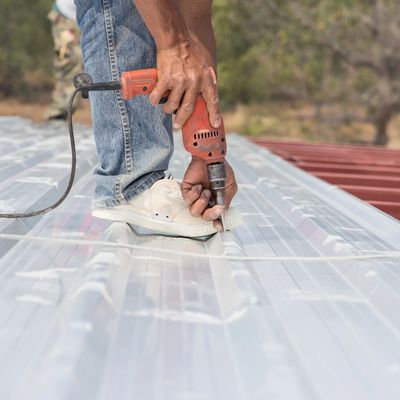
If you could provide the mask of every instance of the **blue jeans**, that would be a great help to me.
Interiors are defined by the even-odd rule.
[[[123,100],[119,91],[111,92],[90,92],[90,99],[94,133],[99,162],[94,174],[96,182],[96,194],[93,206],[97,208],[107,208],[123,204],[152,186],[155,181],[163,178],[173,152],[172,118],[164,113],[161,106],[151,106],[147,96],[140,96],[128,101]],[[156,47],[153,39],[136,8],[133,0],[75,0],[77,8],[77,22],[81,32],[81,44],[85,71],[91,75],[95,82],[117,80],[124,71],[154,67],[156,63]]]

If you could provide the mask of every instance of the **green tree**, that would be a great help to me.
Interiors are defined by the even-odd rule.
[[[1,0],[0,6],[0,95],[5,96],[15,95],[20,96],[26,95],[39,88],[44,83],[48,84],[51,67],[52,42],[49,25],[46,17],[51,5],[51,0]]]
[[[236,0],[216,0],[215,12],[216,22],[215,26],[219,43],[221,96],[228,106],[239,102],[254,102],[277,99],[283,96],[311,101],[317,104],[328,103],[341,103],[345,111],[346,120],[361,117],[348,110],[361,106],[366,112],[362,119],[373,124],[376,132],[374,142],[379,145],[387,143],[387,128],[390,121],[400,110],[400,17],[397,0],[250,0],[243,2]]]

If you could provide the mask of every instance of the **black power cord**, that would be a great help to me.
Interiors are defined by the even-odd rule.
[[[82,98],[87,99],[90,91],[99,91],[110,90],[112,91],[121,89],[121,82],[117,81],[94,83],[92,77],[86,73],[79,73],[72,79],[75,87],[75,91],[71,94],[68,105],[68,116],[67,120],[69,133],[71,154],[71,167],[68,185],[63,194],[57,202],[47,208],[36,211],[24,213],[0,213],[0,218],[6,218],[11,219],[35,217],[50,212],[56,208],[66,199],[70,192],[73,185],[76,171],[76,149],[72,118],[73,110],[73,104],[76,96],[80,91]]]
[[[76,96],[78,92],[82,91],[82,87],[77,86],[71,96],[69,100],[68,107],[68,125],[70,142],[71,156],[71,167],[69,181],[66,189],[63,194],[57,202],[47,208],[36,211],[24,213],[0,213],[0,218],[6,218],[11,219],[24,218],[35,217],[46,213],[56,208],[66,199],[70,192],[73,185],[74,180],[76,171],[76,150],[74,134],[73,127],[72,114],[73,104]]]
[[[11,219],[35,217],[46,213],[55,209],[66,199],[70,192],[74,181],[76,170],[76,150],[72,119],[73,105],[76,96],[80,91],[82,98],[87,99],[90,91],[112,91],[121,90],[122,86],[121,81],[115,81],[94,83],[92,77],[86,73],[78,73],[73,79],[75,89],[69,100],[68,107],[68,116],[67,120],[68,124],[70,143],[72,161],[71,162],[71,170],[68,184],[63,194],[57,202],[47,208],[36,211],[24,213],[0,213],[0,218],[7,218]],[[163,104],[167,101],[167,97],[163,97],[159,104]]]

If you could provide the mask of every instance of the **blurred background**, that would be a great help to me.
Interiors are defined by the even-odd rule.
[[[218,46],[220,94],[227,128],[248,135],[274,138],[345,143],[372,143],[400,148],[400,16],[398,0],[214,0],[214,25]],[[52,0],[0,0],[0,115],[23,115],[41,121],[49,104],[54,83],[53,70],[53,43],[50,24],[47,15],[52,5]],[[85,122],[90,122],[86,101],[76,113],[76,119]]]

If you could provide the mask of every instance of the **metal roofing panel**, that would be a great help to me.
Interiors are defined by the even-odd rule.
[[[310,143],[256,139],[255,142],[266,147],[279,156],[313,175],[330,183],[334,184],[396,218],[400,220],[400,200],[393,196],[396,190],[400,189],[400,151],[381,147]],[[380,191],[378,200],[371,197],[371,193]]]
[[[80,129],[78,140],[78,177],[70,197],[56,212],[35,219],[16,221],[0,220],[0,319],[0,390],[9,400],[108,399],[328,399],[369,399],[396,398],[400,389],[400,223],[337,188],[315,178],[238,136],[229,136],[229,158],[237,174],[240,190],[234,202],[244,215],[245,224],[235,231],[216,235],[206,242],[135,233],[126,225],[92,218],[90,212],[93,184],[90,177],[96,159],[89,129]],[[36,126],[18,118],[1,118],[0,124],[0,171],[0,205],[2,209],[25,209],[50,203],[61,193],[68,176],[67,137],[63,126]],[[180,178],[187,159],[177,136],[177,150],[171,165],[172,172]]]

